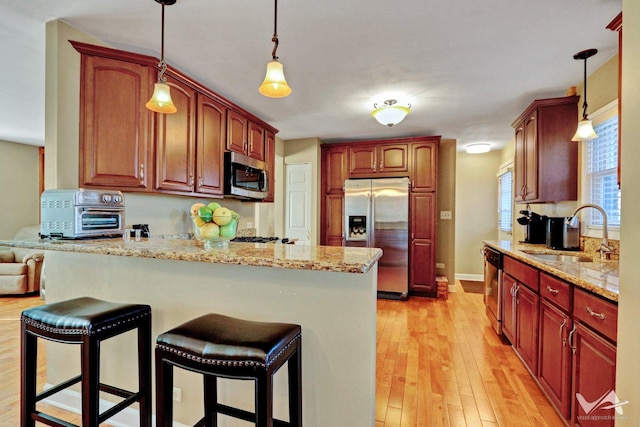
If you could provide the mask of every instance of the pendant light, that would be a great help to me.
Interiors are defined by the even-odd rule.
[[[275,98],[280,98],[288,96],[291,92],[291,88],[287,83],[284,75],[283,66],[276,55],[279,42],[277,32],[277,0],[275,0],[274,27],[274,33],[272,39],[274,46],[272,53],[272,60],[268,62],[265,78],[259,88],[259,92],[266,97]]]
[[[154,0],[162,5],[162,20],[161,43],[161,59],[159,63],[158,81],[154,85],[154,91],[152,97],[146,104],[146,108],[152,111],[160,113],[169,114],[175,113],[177,109],[173,103],[170,93],[170,87],[166,83],[166,78],[163,76],[167,68],[167,65],[164,59],[164,20],[165,14],[164,10],[165,6],[176,4],[176,0]]]
[[[587,58],[593,56],[598,52],[597,49],[588,49],[577,53],[572,57],[576,60],[584,60],[584,80],[583,103],[583,111],[582,120],[579,121],[576,133],[572,138],[572,141],[584,141],[597,138],[598,136],[593,128],[592,121],[588,119],[587,110]]]
[[[393,99],[385,100],[383,105],[374,104],[374,110],[371,115],[381,124],[386,126],[391,127],[399,123],[409,114],[411,105],[409,103],[407,106],[397,105],[397,100]]]

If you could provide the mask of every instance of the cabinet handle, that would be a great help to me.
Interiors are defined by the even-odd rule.
[[[559,290],[551,288],[548,284],[546,287],[546,288],[548,292],[554,295],[557,295],[559,292]]]
[[[573,326],[573,327],[569,334],[568,338],[569,344],[572,350],[572,353],[575,354],[576,350],[576,346],[573,345],[573,341],[572,340],[574,332],[575,334],[576,328],[575,322]]]
[[[194,177],[193,173],[190,173],[189,177],[190,177],[189,183],[190,187],[190,191],[194,192]]]
[[[559,331],[560,339],[562,340],[563,346],[564,348],[566,345],[566,339],[563,338],[563,333],[562,335],[563,329],[566,326],[567,320],[566,316],[563,320],[563,322],[560,326]]]
[[[411,188],[412,190],[415,189],[415,182],[413,179],[411,182]]]
[[[375,171],[375,162],[376,161],[372,162],[372,167],[371,165],[372,171]]]
[[[139,167],[140,183],[143,184],[144,184],[144,164],[142,163],[140,163]]]
[[[203,178],[200,176],[198,179],[198,186],[201,187],[203,186]]]
[[[594,312],[588,305],[585,309],[587,313],[593,317],[598,319],[601,320],[605,320],[606,317],[604,313],[600,313]]]
[[[379,170],[381,171],[383,168],[383,159],[382,161],[381,159],[380,164]]]

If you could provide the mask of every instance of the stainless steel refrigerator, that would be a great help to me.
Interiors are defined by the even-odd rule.
[[[406,299],[408,295],[408,261],[409,241],[408,237],[409,211],[409,178],[380,178],[378,179],[353,179],[345,181],[345,246],[374,247],[383,249],[383,254],[378,264],[378,297]]]

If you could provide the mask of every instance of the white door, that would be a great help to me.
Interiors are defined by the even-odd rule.
[[[311,228],[311,204],[312,182],[312,169],[311,164],[307,163],[301,164],[289,164],[285,166],[286,187],[285,190],[286,201],[285,208],[285,237],[292,239],[297,239],[299,244],[310,244]]]

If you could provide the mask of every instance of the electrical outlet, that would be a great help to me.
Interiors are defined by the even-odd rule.
[[[440,219],[447,220],[451,220],[452,218],[452,212],[450,211],[440,211]]]
[[[247,222],[247,228],[253,228],[253,223],[251,222]]]
[[[436,268],[444,269],[445,268],[445,264],[443,263],[436,263]]]
[[[180,388],[174,387],[173,390],[173,397],[172,395],[173,401],[180,402],[182,401],[182,391]]]

